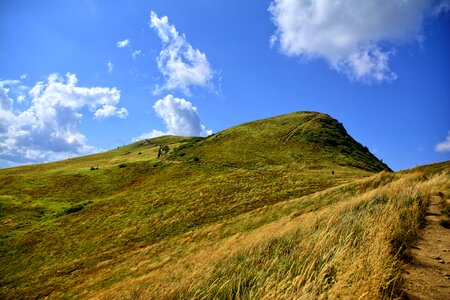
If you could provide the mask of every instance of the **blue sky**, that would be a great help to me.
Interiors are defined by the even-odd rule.
[[[446,160],[450,158],[450,0],[395,1],[391,0],[336,0],[298,1],[282,0],[254,1],[160,0],[134,1],[80,0],[50,1],[0,0],[0,167],[56,160],[114,148],[137,139],[167,134],[204,136],[244,122],[296,111],[311,110],[329,114],[343,123],[349,133],[395,170]]]

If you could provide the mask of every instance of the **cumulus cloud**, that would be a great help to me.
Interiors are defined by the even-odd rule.
[[[117,43],[117,47],[120,48],[127,47],[125,46],[129,45],[129,39],[126,39],[122,41],[118,41]]]
[[[96,148],[88,145],[85,137],[79,130],[82,117],[82,111],[85,107],[93,114],[94,118],[103,118],[115,116],[124,119],[127,115],[126,108],[117,108],[120,98],[120,91],[115,88],[99,87],[78,87],[76,74],[67,73],[65,79],[56,74],[49,75],[46,82],[37,82],[28,92],[31,103],[27,110],[16,112],[13,108],[13,101],[9,96],[10,90],[5,88],[4,83],[1,85],[0,92],[2,96],[0,111],[0,159],[9,163],[39,162],[65,158],[65,157],[95,152]],[[15,88],[10,83],[9,88]]]
[[[155,29],[163,44],[163,48],[157,58],[158,68],[166,79],[166,83],[161,87],[157,87],[157,92],[164,90],[172,90],[179,89],[186,94],[190,94],[190,87],[195,86],[205,87],[210,83],[213,77],[213,72],[205,54],[199,50],[194,48],[188,43],[184,34],[180,34],[176,29],[174,25],[170,24],[167,15],[159,18],[156,13],[152,11],[150,17],[150,24],[151,28]]]
[[[281,51],[284,55],[299,57],[305,61],[318,57],[326,59],[333,68],[348,75],[352,79],[365,82],[377,82],[390,81],[397,78],[396,74],[390,69],[389,60],[393,55],[394,44],[403,41],[421,39],[421,24],[426,15],[437,14],[443,11],[448,11],[449,1],[417,0],[413,1],[393,0],[348,0],[344,1],[336,0],[319,0],[315,1],[305,0],[274,0],[269,8],[274,23],[277,29],[274,35],[270,39],[271,46],[278,44]]]
[[[112,73],[114,66],[111,61],[108,61],[107,66],[108,73]]]
[[[442,142],[437,144],[435,147],[435,150],[439,152],[450,152],[450,131],[449,131],[445,141]]]
[[[207,130],[200,122],[200,118],[196,107],[193,106],[192,103],[182,98],[177,98],[170,94],[159,100],[154,104],[153,108],[156,114],[164,121],[166,128],[165,132],[156,130],[152,130],[151,132],[142,134],[139,138],[135,139],[136,140],[164,135],[193,136],[206,136],[212,134],[212,130]]]

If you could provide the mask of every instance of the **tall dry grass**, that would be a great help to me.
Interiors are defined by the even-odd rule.
[[[416,173],[403,176],[396,180],[369,190],[338,204],[318,212],[315,221],[308,219],[292,234],[267,241],[263,241],[257,246],[220,262],[206,281],[197,286],[193,286],[186,294],[180,294],[181,298],[210,299],[310,299],[343,298],[362,299],[393,298],[399,295],[401,264],[409,248],[418,237],[422,220],[426,211],[431,187],[448,182],[448,177],[442,174],[429,181],[421,174]],[[374,183],[378,178],[371,178]]]
[[[301,198],[297,201],[287,201],[284,208],[280,203],[275,207],[276,211],[286,210],[289,214],[249,231],[243,231],[219,241],[208,243],[204,241],[196,246],[191,245],[195,251],[186,253],[177,260],[173,259],[160,268],[154,270],[143,276],[123,281],[107,289],[84,295],[90,298],[117,299],[381,299],[397,298],[401,293],[401,267],[409,249],[419,235],[430,195],[448,187],[450,181],[447,173],[428,178],[420,172],[406,174],[381,173],[366,179],[317,193],[313,196]],[[312,211],[296,211],[292,209],[306,201],[315,201],[325,204]],[[216,230],[227,230],[227,224]]]

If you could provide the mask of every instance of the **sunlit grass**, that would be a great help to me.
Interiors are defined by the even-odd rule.
[[[358,292],[366,279],[372,282],[366,295],[375,295],[376,289],[384,295],[390,295],[397,283],[397,260],[415,237],[401,236],[403,231],[394,231],[394,227],[417,226],[427,198],[427,177],[417,174],[373,173],[388,168],[374,157],[361,145],[347,136],[342,126],[325,116],[307,113],[290,115],[241,125],[207,138],[164,137],[136,143],[99,154],[52,163],[0,170],[0,269],[0,295],[4,298],[63,298],[72,296],[114,298],[207,298],[222,297],[261,298],[289,298],[298,293],[314,298],[318,295],[338,295],[345,285]],[[371,258],[369,271],[359,270],[356,262],[368,264],[362,256],[369,253],[368,244],[375,241],[379,247],[379,256]],[[170,151],[158,159],[157,155],[160,145],[168,145]],[[426,176],[433,176],[437,171],[433,168]],[[310,136],[307,130],[314,130],[318,135]],[[396,241],[406,241],[405,245],[395,245]],[[438,171],[449,169],[447,164]]]

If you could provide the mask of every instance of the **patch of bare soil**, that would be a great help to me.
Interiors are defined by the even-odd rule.
[[[413,300],[418,299],[437,299],[441,300],[450,299],[450,229],[445,228],[440,224],[441,212],[443,205],[443,199],[438,196],[432,196],[428,212],[426,218],[426,225],[422,233],[422,237],[417,244],[412,250],[412,261],[406,266],[403,278],[404,282],[403,290],[405,298]]]

